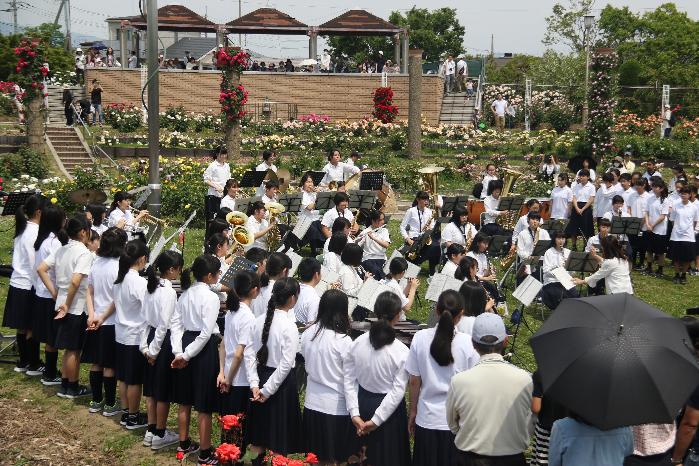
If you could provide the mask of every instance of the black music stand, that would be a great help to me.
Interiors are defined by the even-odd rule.
[[[509,252],[509,247],[508,243],[511,239],[511,236],[501,235],[497,235],[490,237],[485,237],[489,244],[488,245],[487,252],[490,257],[495,257],[506,256]]]
[[[376,193],[372,191],[364,190],[358,190],[349,192],[349,198],[350,196],[349,205],[349,209],[372,209],[375,203],[376,199]]]
[[[324,210],[328,210],[334,207],[334,201],[333,199],[336,193],[337,192],[318,192],[316,199],[316,210],[322,211]]]
[[[569,220],[563,219],[549,219],[544,221],[540,228],[546,229],[549,233],[558,232],[564,232],[567,227]]]
[[[230,289],[234,289],[234,280],[235,274],[241,271],[248,271],[255,272],[257,269],[257,264],[241,256],[235,258],[233,262],[229,267],[224,276],[220,279],[220,283],[226,286]]]
[[[259,187],[267,176],[267,171],[259,171],[249,170],[243,174],[243,176],[240,182],[240,187],[245,188],[255,188]]]
[[[610,234],[619,235],[627,235],[627,238],[638,236],[642,227],[642,219],[635,217],[625,217],[613,216]]]
[[[28,198],[35,194],[35,192],[11,192],[5,202],[2,214],[4,216],[15,215],[17,209],[25,204]]]
[[[531,257],[536,257],[538,258],[544,255],[545,253],[551,246],[552,241],[550,240],[538,240],[532,252]]]
[[[593,273],[597,271],[599,263],[592,257],[590,253],[583,252],[571,251],[565,265],[565,269],[570,272]]]
[[[377,171],[375,172],[363,172],[361,176],[359,190],[364,191],[380,191],[383,187],[384,175],[384,171]]]
[[[500,211],[512,211],[519,212],[523,205],[525,200],[523,196],[509,196],[500,198],[497,210]]]
[[[309,171],[311,177],[313,181],[315,186],[316,186],[320,185],[322,181],[325,176],[325,172],[323,171]]]
[[[261,199],[261,197],[257,196],[253,196],[255,197],[236,199],[236,201],[235,206],[237,211],[247,214],[247,211],[250,205],[251,204]]]
[[[285,194],[281,194],[279,197],[279,203],[285,207],[285,213],[290,214],[295,214],[299,213],[301,209],[302,199],[302,193],[289,193]]]
[[[440,210],[441,214],[447,214],[453,211],[458,205],[464,206],[469,201],[469,197],[466,195],[459,195],[457,196],[447,196],[443,197],[443,204]],[[438,219],[438,223],[447,223],[451,221],[451,217],[447,216],[443,216]]]

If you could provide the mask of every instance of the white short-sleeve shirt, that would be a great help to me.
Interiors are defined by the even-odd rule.
[[[91,285],[93,289],[93,303],[95,315],[101,316],[114,301],[113,290],[114,286],[114,282],[117,278],[119,266],[119,258],[109,258],[97,256],[94,261],[88,279],[88,285]],[[113,312],[104,322],[103,325],[114,325],[115,315]]]
[[[554,219],[568,219],[570,215],[569,205],[572,201],[573,197],[572,189],[568,186],[561,188],[560,186],[556,186],[552,191],[551,196],[552,201],[551,210],[551,217]]]
[[[575,184],[572,189],[573,195],[578,203],[587,203],[589,199],[595,196],[595,188],[593,184],[589,181],[584,185],[579,183]]]
[[[653,194],[648,197],[644,211],[644,213],[648,215],[649,222],[652,226],[656,222],[661,215],[666,215],[665,219],[653,228],[653,233],[660,235],[665,235],[667,231],[667,224],[668,220],[667,215],[669,214],[670,206],[668,198],[662,199]]]
[[[55,267],[56,277],[56,282],[58,289],[58,295],[56,301],[56,310],[60,306],[65,303],[70,285],[74,274],[80,274],[86,277],[89,275],[93,260],[93,256],[84,244],[78,241],[70,240],[67,244],[63,246],[47,257],[44,262],[51,268]],[[87,279],[83,279],[75,294],[71,307],[67,311],[74,315],[82,315],[86,310],[85,304],[87,284]]]
[[[673,205],[670,218],[674,223],[670,239],[671,241],[690,242],[695,242],[695,222],[699,222],[699,206],[695,203],[689,202],[685,205],[680,201]]]
[[[227,312],[225,318],[225,326],[224,339],[225,353],[224,374],[228,374],[232,364],[233,356],[238,345],[242,345],[247,347],[253,344],[253,335],[255,327],[255,317],[246,303],[240,303],[239,309],[235,312]],[[232,385],[247,387],[249,383],[245,364],[241,362],[240,366],[232,380]]]

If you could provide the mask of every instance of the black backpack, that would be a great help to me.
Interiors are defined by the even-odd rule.
[[[669,122],[670,127],[674,127],[676,125],[677,119],[675,112],[671,112],[671,116]]]

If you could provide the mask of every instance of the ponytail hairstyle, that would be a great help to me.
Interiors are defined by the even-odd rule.
[[[202,281],[208,274],[215,274],[220,270],[221,264],[219,259],[211,255],[204,254],[197,257],[194,261],[191,267],[184,269],[182,272],[180,281],[182,290],[188,289],[192,284],[190,273],[191,272],[197,281]]]
[[[77,213],[67,220],[65,230],[69,238],[75,240],[79,239],[79,235],[81,231],[86,231],[89,233],[91,230],[91,225],[85,213]]]
[[[669,195],[668,190],[668,188],[666,184],[661,178],[657,178],[653,177],[655,179],[652,179],[651,183],[651,187],[655,188],[656,187],[662,188],[661,189],[660,197],[662,203],[668,196]]]
[[[430,354],[441,367],[448,366],[454,362],[451,346],[454,336],[454,320],[460,316],[464,309],[464,302],[462,296],[457,292],[453,290],[445,290],[439,297],[436,306],[436,311],[439,316],[439,320],[436,329],[435,334],[430,347]]]
[[[292,266],[291,259],[285,254],[279,252],[275,252],[269,255],[267,262],[266,269],[266,273],[269,278],[280,278],[282,274],[285,269],[288,271]]]
[[[122,283],[126,275],[130,269],[141,257],[145,257],[147,261],[150,252],[148,247],[142,240],[130,240],[125,246],[123,251],[119,259],[119,268],[117,277],[114,284],[118,284]]]
[[[350,328],[348,309],[348,296],[343,292],[336,289],[328,289],[321,297],[319,303],[317,319],[318,327],[312,339],[313,341],[323,329],[327,329],[342,334],[348,335]]]
[[[228,244],[228,238],[221,233],[216,233],[211,236],[206,242],[205,253],[207,254],[216,255],[217,249],[225,244]]]
[[[395,276],[405,272],[408,268],[408,264],[407,260],[403,257],[396,257],[391,260],[389,266],[389,273],[387,276],[388,279],[393,279]]]
[[[29,219],[35,216],[38,211],[42,211],[46,203],[46,198],[39,194],[29,196],[24,204],[15,210],[15,232],[14,236],[15,238],[21,235],[25,230]]]
[[[376,351],[387,345],[391,344],[395,339],[395,330],[390,322],[401,312],[401,299],[394,292],[385,291],[377,296],[374,308],[374,313],[378,320],[372,323],[369,333],[369,339],[372,346]]]
[[[90,204],[86,206],[86,210],[92,214],[93,221],[93,225],[97,227],[101,226],[105,216],[106,210],[105,206],[101,204]]]
[[[473,257],[469,256],[463,256],[460,261],[456,271],[454,273],[454,277],[459,280],[475,280],[476,277],[471,277],[471,269],[475,266],[477,270],[477,261]]]
[[[37,237],[33,247],[37,251],[39,250],[43,241],[49,237],[52,232],[64,246],[68,240],[66,233],[63,229],[66,219],[66,214],[62,208],[48,202],[42,211]]]
[[[460,286],[459,293],[463,297],[464,313],[465,315],[475,317],[485,312],[485,306],[487,302],[487,297],[485,289],[479,283],[472,281],[466,281]]]
[[[132,199],[132,196],[127,192],[121,191],[119,191],[115,193],[114,197],[109,209],[109,214],[117,208],[119,202],[121,202],[125,200]]]
[[[96,253],[98,257],[111,258],[119,258],[123,252],[128,239],[127,233],[123,229],[115,227],[109,227],[102,235],[99,247]]]
[[[260,289],[260,278],[256,273],[249,271],[242,271],[235,274],[234,281],[234,289],[228,293],[227,300],[227,307],[230,312],[235,312],[239,311],[241,299],[248,298],[255,288]]]
[[[262,339],[262,345],[260,349],[257,353],[257,359],[259,364],[266,365],[268,359],[269,351],[267,347],[267,343],[269,336],[269,332],[272,322],[275,310],[279,306],[283,305],[293,296],[298,296],[300,289],[298,282],[294,278],[284,277],[275,282],[270,299],[268,303],[261,339]]]
[[[147,287],[148,293],[153,294],[160,284],[158,278],[156,275],[156,269],[160,276],[167,272],[171,268],[182,268],[184,264],[183,256],[178,252],[170,250],[166,250],[159,254],[153,263],[146,269]]]

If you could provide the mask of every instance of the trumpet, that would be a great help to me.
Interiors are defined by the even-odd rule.
[[[167,225],[166,220],[155,217],[147,211],[145,211],[147,215],[143,218],[145,223],[155,224],[159,224],[163,226]],[[130,208],[131,212],[137,216],[141,214],[141,212],[145,212],[142,210],[136,209],[134,208]]]

